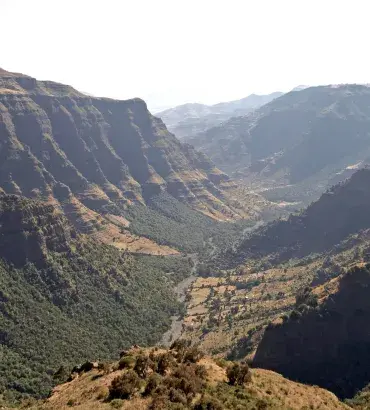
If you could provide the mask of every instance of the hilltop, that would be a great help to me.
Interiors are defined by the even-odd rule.
[[[133,348],[123,353],[119,362],[111,363],[85,363],[86,371],[79,370],[71,375],[70,381],[55,388],[52,395],[42,404],[27,408],[56,410],[71,407],[78,409],[101,409],[118,408],[127,409],[131,408],[142,409],[234,409],[239,408],[262,409],[300,409],[304,406],[315,409],[350,409],[332,394],[322,389],[292,382],[273,372],[257,369],[249,370],[247,365],[237,365],[233,362],[217,361],[203,355],[194,347],[184,348],[181,343],[177,343],[169,350]]]

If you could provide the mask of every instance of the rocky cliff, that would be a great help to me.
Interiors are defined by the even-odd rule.
[[[276,371],[293,380],[297,380],[327,388],[341,397],[351,397],[358,390],[364,387],[370,380],[370,373],[368,364],[370,359],[370,301],[369,297],[370,281],[370,265],[353,267],[340,278],[333,279],[336,284],[334,293],[324,289],[318,294],[319,306],[315,308],[302,300],[290,317],[282,322],[271,324],[266,330],[263,338],[258,347],[254,360],[254,365]]]
[[[46,205],[36,201],[30,201],[24,198],[14,195],[6,195],[2,194],[0,197],[0,258],[19,267],[24,265],[29,262],[39,266],[44,266],[49,252],[67,252],[71,250],[69,243],[72,238],[76,237],[76,232],[67,222],[64,216],[52,205]]]
[[[131,204],[146,204],[154,195],[165,192],[196,210],[219,219],[227,219],[243,215],[243,211],[229,197],[228,192],[235,188],[235,184],[203,155],[197,152],[190,146],[179,142],[166,128],[162,121],[150,114],[144,101],[137,99],[122,101],[87,96],[68,86],[49,81],[38,81],[31,77],[0,70],[0,186],[5,192],[56,201],[62,206],[70,202],[72,198],[92,210],[120,214],[123,209]]]

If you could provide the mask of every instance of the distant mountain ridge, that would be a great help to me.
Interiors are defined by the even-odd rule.
[[[215,164],[229,174],[235,174],[258,183],[284,187],[274,189],[272,193],[267,192],[267,198],[283,200],[314,200],[327,188],[350,175],[357,166],[367,163],[370,156],[370,88],[364,85],[349,84],[327,86],[311,87],[285,94],[245,116],[231,119],[203,133],[185,140],[212,158]]]
[[[252,94],[239,100],[218,103],[213,105],[207,105],[196,103],[190,103],[177,106],[154,114],[162,119],[170,131],[180,138],[193,136],[225,121],[232,117],[244,115],[284,94],[280,92],[275,92],[267,95],[260,95]]]

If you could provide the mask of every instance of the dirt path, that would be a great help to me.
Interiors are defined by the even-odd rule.
[[[183,303],[185,302],[186,292],[192,284],[197,278],[195,275],[197,269],[198,261],[198,257],[195,253],[189,257],[191,257],[194,263],[190,276],[183,280],[176,286],[174,290],[177,296],[179,302]],[[157,344],[169,347],[172,342],[180,337],[182,332],[183,319],[179,316],[172,316],[171,319],[172,323],[170,329],[165,333],[163,335],[161,341]]]

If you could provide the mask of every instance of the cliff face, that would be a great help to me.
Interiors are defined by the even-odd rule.
[[[0,78],[0,186],[5,192],[62,202],[74,197],[93,210],[121,208],[133,203],[145,203],[154,195],[164,191],[195,209],[220,218],[232,218],[238,216],[238,208],[229,204],[227,192],[234,187],[233,182],[213,165],[205,156],[196,152],[189,146],[181,144],[173,135],[168,132],[162,121],[152,116],[143,101],[139,99],[124,101],[89,97],[68,86],[48,81],[38,81],[34,78],[1,70]]]
[[[325,296],[318,308],[312,308],[302,305],[283,323],[270,325],[266,330],[263,338],[258,347],[254,360],[254,365],[276,371],[291,379],[321,386],[327,388],[341,397],[350,397],[370,381],[370,373],[368,364],[370,359],[370,301],[369,297],[370,281],[370,265],[351,268],[340,280],[336,292]]]
[[[47,205],[34,201],[30,201],[18,196],[12,195],[0,195],[0,257],[17,266],[22,266],[28,262],[33,263],[38,266],[44,266],[48,252],[66,252],[70,250],[69,242],[76,234],[64,217],[56,208],[51,205]]]

